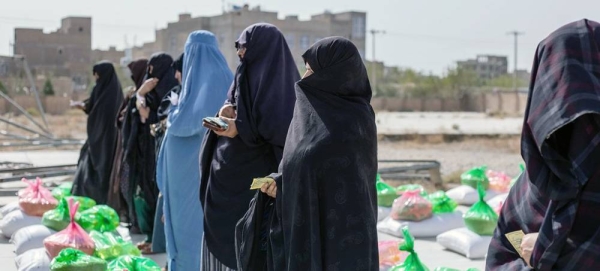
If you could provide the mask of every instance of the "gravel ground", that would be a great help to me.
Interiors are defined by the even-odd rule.
[[[476,166],[486,165],[491,169],[498,171],[503,171],[510,176],[515,176],[520,173],[519,165],[522,161],[519,151],[519,137],[510,137],[508,138],[484,139],[473,138],[471,139],[465,139],[461,142],[439,143],[408,141],[399,141],[381,140],[379,143],[379,159],[427,159],[438,160],[441,164],[441,172],[443,176],[447,176],[462,172]]]

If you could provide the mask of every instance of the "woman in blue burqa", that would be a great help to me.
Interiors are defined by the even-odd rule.
[[[216,38],[213,34],[207,31],[195,31],[190,34],[185,46],[182,74],[182,89],[178,99],[173,97],[168,118],[166,135],[159,153],[157,169],[157,181],[164,200],[164,222],[167,244],[169,270],[173,271],[200,270],[201,243],[203,232],[203,213],[201,204],[198,200],[199,190],[200,170],[198,166],[200,149],[206,130],[202,125],[202,118],[214,115],[219,109],[226,98],[228,89],[232,82],[233,76],[227,65],[226,60],[219,50]]]

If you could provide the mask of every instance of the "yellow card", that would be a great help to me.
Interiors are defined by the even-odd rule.
[[[271,178],[255,178],[252,183],[250,189],[251,190],[259,189],[265,184],[269,184],[274,182],[275,181]]]
[[[518,230],[520,231],[516,231],[505,234],[506,238],[508,239],[511,244],[519,254],[523,259],[523,255],[521,253],[521,246],[522,240],[525,234],[524,233],[522,230]]]

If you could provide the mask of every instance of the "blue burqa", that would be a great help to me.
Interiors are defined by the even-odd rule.
[[[225,59],[219,50],[215,36],[211,33],[206,31],[197,31],[190,34],[185,46],[182,79],[182,89],[178,101],[171,107],[171,111],[168,117],[168,126],[164,140],[159,153],[157,171],[157,182],[164,199],[165,231],[166,236],[169,270],[174,271],[200,270],[201,253],[203,230],[203,211],[199,200],[199,182],[200,178],[199,161],[199,151],[206,131],[202,124],[202,117],[213,116],[219,110],[227,96],[227,91],[234,77],[228,67]]]

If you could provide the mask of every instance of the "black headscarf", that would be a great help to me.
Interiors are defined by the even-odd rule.
[[[182,72],[183,67],[184,53],[183,53],[173,62],[172,66],[175,70],[176,71]]]
[[[234,231],[236,223],[242,218],[254,193],[248,189],[253,178],[264,176],[276,171],[282,156],[287,130],[291,121],[295,101],[294,84],[299,78],[299,73],[283,34],[274,26],[269,24],[256,24],[244,29],[235,46],[244,46],[247,50],[236,71],[233,84],[228,93],[228,103],[234,104],[237,109],[236,125],[239,134],[234,139],[218,137],[212,132],[205,136],[201,156],[201,185],[200,198],[204,205],[205,219],[205,239],[209,250],[220,262],[231,268],[236,268],[236,262],[234,244]]]
[[[130,69],[131,74],[131,78],[133,81],[135,85],[136,89],[139,89],[143,83],[144,82],[144,78],[147,70],[148,60],[146,59],[139,59],[128,64],[128,68]]]
[[[271,175],[276,179],[278,190],[276,200],[276,215],[272,222],[268,262],[269,270],[378,270],[376,219],[377,210],[375,184],[377,168],[377,138],[374,112],[370,104],[371,90],[366,70],[358,50],[349,40],[339,37],[331,37],[322,40],[313,45],[303,56],[315,73],[299,81],[296,86],[296,104],[292,122],[289,129],[279,174]]]
[[[106,199],[108,195],[108,189],[113,160],[117,142],[117,129],[114,124],[118,115],[119,107],[123,101],[123,96],[120,84],[113,66],[110,62],[102,61],[93,66],[93,72],[99,76],[90,97],[87,102],[85,110],[88,115],[87,126],[87,131],[88,137],[86,145],[87,151],[82,151],[82,156],[87,155],[88,162],[79,165],[74,182],[73,192],[77,195],[90,197],[100,203],[106,203]]]
[[[131,97],[128,102],[126,115],[124,119],[122,131],[123,137],[123,161],[129,173],[128,177],[130,185],[130,189],[134,192],[138,185],[142,192],[142,197],[148,207],[142,216],[138,216],[139,221],[144,216],[147,223],[140,223],[143,232],[151,234],[152,228],[152,219],[156,207],[156,203],[158,195],[158,189],[155,181],[156,149],[156,144],[155,139],[150,132],[150,125],[159,122],[158,109],[163,98],[172,88],[178,85],[177,81],[174,77],[174,72],[171,66],[173,60],[169,55],[162,53],[157,53],[152,56],[148,62],[148,68],[142,83],[149,78],[157,78],[159,81],[155,88],[145,95],[146,103],[150,111],[149,116],[145,123],[141,122],[139,113],[136,107],[136,96]],[[152,66],[152,73],[150,73],[150,66]]]
[[[146,95],[147,104],[151,111],[147,123],[151,124],[159,121],[158,113],[159,107],[161,102],[172,89],[180,84],[175,77],[175,71],[172,66],[173,60],[170,55],[163,53],[155,53],[150,59],[148,63],[148,70],[146,74],[146,79],[155,78],[159,80],[158,83],[154,89]],[[150,73],[150,66],[152,66],[152,73]]]
[[[282,129],[287,130],[293,111],[293,105],[295,101],[295,95],[289,83],[292,80],[296,82],[299,78],[299,73],[284,36],[276,27],[270,24],[261,23],[252,25],[244,30],[236,43],[236,48],[242,46],[246,48],[245,55],[237,69],[234,79],[234,84],[228,94],[229,102],[237,106],[237,128],[245,130],[250,133],[240,134],[241,139],[249,146],[261,145],[266,141],[282,147],[285,141],[285,133],[281,133]],[[260,117],[263,121],[257,122]]]
[[[170,112],[170,108],[172,103],[170,97],[174,93],[179,95],[181,91],[181,85],[178,84],[169,91],[163,98],[157,110],[157,115],[159,120],[161,121],[167,118]],[[179,58],[174,61],[171,66],[174,71],[182,72],[183,59],[184,55],[183,52],[179,57]]]

